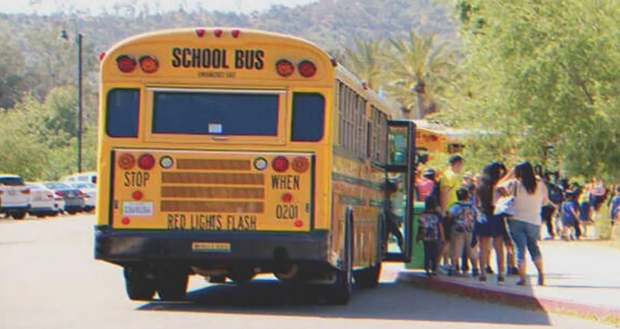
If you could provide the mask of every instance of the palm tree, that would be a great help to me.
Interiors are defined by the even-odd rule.
[[[407,38],[389,40],[394,51],[389,56],[386,77],[389,82],[387,88],[393,98],[399,102],[406,117],[410,117],[412,110],[417,103],[418,109],[418,118],[422,118],[430,111],[435,111],[437,107],[437,102],[441,97],[442,86],[449,82],[449,74],[454,66],[455,52],[450,49],[448,41],[435,46],[435,34],[418,34],[412,30]],[[416,94],[416,98],[412,98],[412,90]]]
[[[383,52],[383,42],[380,38],[375,40],[361,39],[356,37],[354,40],[354,47],[344,47],[343,51],[345,62],[349,69],[351,69],[362,81],[366,82],[369,88],[373,89],[378,85],[384,67],[382,62]]]

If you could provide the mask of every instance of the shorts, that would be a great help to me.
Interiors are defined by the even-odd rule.
[[[462,257],[464,249],[466,251],[466,255],[471,259],[476,259],[478,255],[475,250],[475,248],[471,247],[472,236],[472,232],[452,232],[450,247],[451,249],[451,258],[455,258],[459,259]]]
[[[490,237],[492,238],[501,237],[505,239],[509,236],[508,235],[505,224],[505,218],[499,216],[491,215],[487,215],[487,222],[483,223],[475,222],[475,235],[482,237]]]

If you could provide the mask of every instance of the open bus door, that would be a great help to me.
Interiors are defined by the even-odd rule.
[[[398,191],[392,199],[393,211],[397,217],[403,218],[399,223],[400,230],[403,234],[403,240],[402,250],[396,245],[390,245],[391,233],[388,237],[387,241],[384,241],[385,246],[384,261],[405,262],[410,262],[412,255],[412,247],[414,238],[414,215],[415,187],[416,152],[415,139],[416,135],[415,130],[415,125],[412,121],[404,120],[390,120],[388,123],[388,158],[384,168],[388,177],[394,179],[398,182]],[[386,225],[383,229],[387,229]]]

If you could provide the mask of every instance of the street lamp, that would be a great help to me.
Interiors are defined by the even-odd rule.
[[[76,30],[76,40],[75,40],[77,47],[77,130],[76,132],[78,140],[77,143],[77,172],[80,173],[82,172],[82,135],[83,131],[82,127],[83,121],[82,96],[82,43],[83,35]],[[60,32],[60,36],[62,39],[69,40],[69,37],[65,29]]]

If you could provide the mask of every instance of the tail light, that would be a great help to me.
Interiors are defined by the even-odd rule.
[[[64,192],[60,191],[56,191],[55,194],[62,197],[64,196]]]
[[[77,195],[81,196],[85,196],[84,195],[83,191],[79,190],[77,190]]]
[[[165,169],[168,169],[172,167],[174,163],[174,160],[169,156],[162,156],[159,161],[160,166]]]
[[[158,60],[154,57],[149,55],[145,55],[140,58],[139,61],[141,69],[146,73],[150,74],[154,73],[158,70],[159,66],[159,64]]]
[[[137,201],[140,201],[143,197],[143,193],[141,191],[137,190],[132,193],[132,198]]]
[[[47,194],[46,197],[50,199],[54,198],[54,195],[52,194]]]
[[[284,193],[286,194],[283,194],[281,198],[282,202],[287,203],[293,202],[292,201],[293,198],[292,194],[288,193]]]
[[[298,65],[299,74],[306,78],[309,78],[315,75],[317,70],[316,67],[311,61],[307,60],[302,60]]]
[[[125,153],[120,156],[118,160],[118,164],[121,169],[126,170],[132,170],[136,163],[135,157],[133,155]]]
[[[295,68],[293,64],[289,61],[285,59],[282,59],[277,62],[276,63],[276,68],[277,72],[280,76],[285,77],[291,76],[294,72]]]
[[[283,172],[289,169],[289,162],[287,158],[283,156],[278,156],[272,161],[272,165],[273,169],[277,172]]]
[[[136,59],[131,56],[127,55],[121,55],[116,58],[117,65],[120,71],[124,73],[130,73],[134,71],[137,65]]]
[[[296,172],[302,174],[306,172],[309,168],[309,162],[307,158],[303,157],[298,157],[293,160],[292,165],[292,169]]]
[[[215,29],[214,31],[214,35],[219,38],[219,36],[220,38],[223,32],[221,29]]]
[[[205,29],[199,28],[195,30],[197,36],[199,37],[203,37],[205,33]]]
[[[144,154],[139,157],[138,161],[138,165],[140,169],[145,170],[149,170],[153,168],[156,162],[155,158],[150,154]]]
[[[106,54],[104,53],[106,52],[101,52],[98,57],[101,62],[103,59],[104,59]]]
[[[31,192],[30,188],[27,188],[20,191],[22,194],[30,194]]]
[[[233,38],[237,38],[239,36],[240,32],[240,30],[236,29],[235,29],[231,31],[231,33],[233,37]]]
[[[298,228],[302,226],[303,225],[303,221],[299,219],[298,219],[294,221],[294,226]]]
[[[259,157],[254,160],[253,164],[256,170],[262,171],[264,170],[268,167],[268,163],[266,159],[261,157]]]

